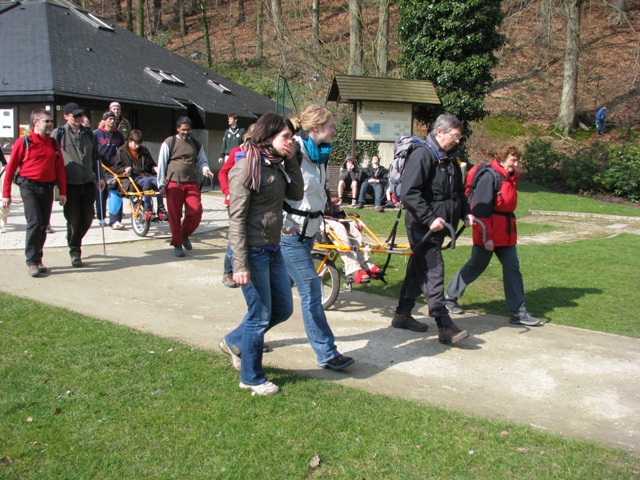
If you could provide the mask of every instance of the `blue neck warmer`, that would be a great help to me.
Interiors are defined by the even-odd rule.
[[[332,148],[331,144],[324,143],[316,146],[312,139],[308,136],[302,139],[310,159],[317,165],[321,165],[327,163],[328,159],[330,153]]]

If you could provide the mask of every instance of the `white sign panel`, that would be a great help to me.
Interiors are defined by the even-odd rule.
[[[364,102],[359,102],[357,110],[356,131],[356,140],[368,141],[391,142],[395,141],[399,136],[406,135],[410,135],[412,131],[412,104],[408,103]]]
[[[14,109],[0,109],[0,138],[9,138],[13,139],[15,137],[14,130]]]

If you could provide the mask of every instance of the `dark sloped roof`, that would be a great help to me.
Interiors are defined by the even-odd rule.
[[[114,100],[135,104],[179,108],[182,102],[193,103],[205,112],[224,115],[234,111],[244,118],[253,118],[266,112],[275,110],[275,102],[235,83],[133,33],[105,21],[108,28],[99,28],[85,19],[88,12],[50,1],[34,0],[0,12],[0,41],[3,67],[0,76],[0,101],[29,97],[53,102],[53,95],[103,100],[107,102]],[[162,82],[145,71],[146,67],[172,74],[184,83],[178,84]],[[223,93],[208,84],[208,80],[224,85],[232,93]]]
[[[369,101],[392,102],[420,104],[441,104],[431,80],[412,80],[392,78],[368,77],[341,75],[335,76],[326,101],[333,101],[341,103],[347,103],[351,101]]]

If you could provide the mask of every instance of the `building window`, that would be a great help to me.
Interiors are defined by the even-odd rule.
[[[163,83],[168,83],[178,85],[185,85],[184,82],[174,75],[169,72],[167,72],[157,69],[153,69],[146,67],[144,71],[155,79]]]
[[[226,87],[220,83],[212,81],[213,80],[207,80],[207,84],[211,86],[217,90],[222,93],[226,93],[231,94],[231,90]]]

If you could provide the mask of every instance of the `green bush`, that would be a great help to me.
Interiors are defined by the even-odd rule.
[[[577,193],[603,193],[625,198],[634,202],[640,201],[640,145],[635,143],[610,147],[600,144],[581,148],[572,155],[557,152],[549,140],[535,139],[526,143],[521,164],[526,170],[526,179],[540,185],[565,189]]]
[[[557,186],[560,182],[561,177],[560,172],[560,165],[566,160],[566,156],[555,151],[551,142],[543,139],[534,139],[526,143],[521,164],[525,168],[528,180],[534,183],[546,186]]]
[[[604,168],[607,163],[607,152],[603,145],[597,143],[596,145],[584,147],[579,150],[571,157],[565,156],[562,160],[560,167],[562,184],[568,191],[583,193],[593,193],[599,190],[600,186],[596,179],[598,175]]]
[[[612,148],[609,154],[608,168],[596,177],[596,181],[600,182],[605,191],[616,196],[624,197],[634,202],[640,201],[640,145],[636,144]]]

